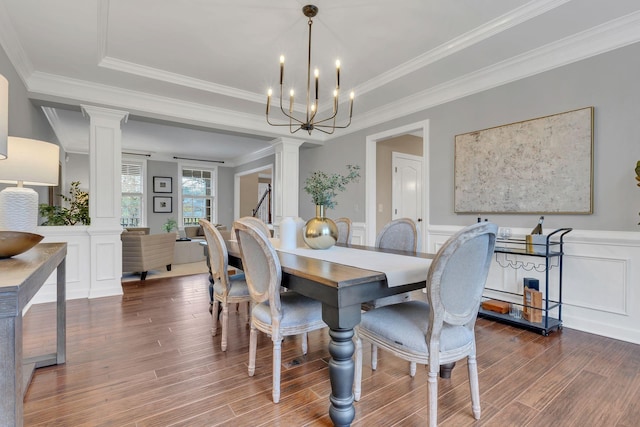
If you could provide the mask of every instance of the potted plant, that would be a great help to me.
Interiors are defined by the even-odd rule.
[[[303,231],[303,238],[307,245],[315,249],[326,249],[334,245],[338,234],[336,224],[330,219],[325,217],[325,209],[329,209],[334,208],[337,204],[335,199],[338,193],[346,190],[346,185],[354,181],[357,181],[360,176],[358,165],[347,165],[348,174],[344,175],[336,173],[331,174],[321,171],[314,171],[305,181],[305,185],[304,189],[311,197],[313,202],[316,206],[316,217],[309,220],[305,225]]]
[[[80,181],[75,181],[70,184],[69,196],[61,194],[58,195],[67,206],[51,206],[47,204],[39,204],[39,212],[44,220],[42,226],[57,226],[90,225],[89,208],[89,197],[88,193],[79,189]]]
[[[172,230],[177,229],[177,223],[175,219],[174,218],[170,218],[162,225],[162,229],[168,233],[170,233]]]

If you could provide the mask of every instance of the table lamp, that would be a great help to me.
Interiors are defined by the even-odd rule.
[[[17,183],[17,187],[8,187],[0,192],[0,230],[22,231],[32,233],[36,231],[38,216],[38,193],[33,189],[24,187],[24,185],[54,186],[58,184],[59,147],[51,143],[30,139],[14,137],[8,137],[8,145],[7,158],[0,161],[0,183]]]
[[[4,76],[0,75],[0,160],[6,159],[7,155],[8,124],[8,81]]]

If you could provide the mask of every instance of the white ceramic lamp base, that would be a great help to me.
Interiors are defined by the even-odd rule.
[[[34,233],[36,232],[38,217],[38,195],[36,191],[30,188],[22,187],[10,187],[0,191],[0,230],[20,231]]]

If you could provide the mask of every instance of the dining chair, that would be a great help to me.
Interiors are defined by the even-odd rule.
[[[403,251],[416,252],[421,250],[421,239],[419,230],[415,222],[409,218],[400,218],[388,222],[381,230],[376,237],[375,247],[385,249]],[[409,300],[411,296],[410,292],[382,298],[367,302],[362,305],[364,310],[405,301]]]
[[[374,309],[362,314],[361,322],[356,328],[356,360],[354,388],[355,401],[361,398],[362,360],[362,339],[410,362],[410,376],[415,376],[416,363],[429,365],[428,382],[429,426],[437,426],[438,371],[441,365],[467,358],[473,416],[477,419],[481,417],[474,328],[481,299],[494,251],[497,225],[489,222],[483,222],[466,227],[447,240],[433,259],[426,277],[427,301],[410,301]],[[372,370],[376,369],[377,361],[372,351],[371,360]]]
[[[250,216],[246,216],[239,219],[248,222],[256,227],[268,237],[272,237],[271,230],[266,223],[259,218],[254,217]]]
[[[416,222],[409,218],[400,218],[388,222],[381,230],[376,237],[375,246],[379,248],[417,252],[421,250],[421,237]]]
[[[351,244],[352,236],[351,220],[345,217],[341,217],[334,220],[334,222],[338,229],[338,238],[336,243],[347,244]]]
[[[320,302],[291,291],[280,293],[282,274],[279,259],[269,239],[256,227],[248,221],[240,219],[234,223],[235,230],[248,286],[253,302],[251,321],[248,374],[254,376],[257,345],[257,333],[260,331],[270,336],[273,343],[273,382],[272,397],[274,403],[278,403],[280,398],[281,348],[284,336],[302,335],[302,353],[307,354],[307,333],[327,326],[322,319],[322,310]]]
[[[222,320],[222,330],[221,347],[222,351],[226,351],[228,342],[228,336],[229,304],[246,302],[250,304],[251,298],[244,274],[229,276],[228,271],[228,254],[225,242],[219,231],[208,220],[200,219],[199,223],[202,227],[204,231],[207,244],[210,270],[211,276],[214,279],[212,297],[213,302],[212,317],[212,335],[217,336],[218,313],[220,305],[222,308],[221,314]],[[248,308],[248,313],[250,316],[250,311]]]

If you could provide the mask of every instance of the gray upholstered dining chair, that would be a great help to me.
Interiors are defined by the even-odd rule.
[[[244,274],[229,276],[228,271],[228,254],[225,242],[219,231],[208,220],[200,219],[199,222],[203,229],[207,243],[210,271],[214,281],[213,286],[212,335],[217,336],[218,310],[220,305],[222,308],[222,328],[221,347],[222,351],[226,351],[228,342],[228,334],[229,304],[245,302],[250,303],[251,299]]]
[[[375,246],[379,248],[417,252],[421,250],[421,237],[416,223],[411,218],[400,218],[388,222],[381,230],[376,237]]]
[[[334,220],[334,222],[338,229],[338,238],[336,243],[346,244],[350,244],[352,239],[352,235],[351,220],[345,217],[341,217]]]
[[[416,252],[421,250],[421,239],[419,230],[415,222],[409,218],[400,218],[388,222],[381,230],[376,237],[375,247],[379,248],[403,251]],[[409,300],[411,296],[410,292],[382,298],[367,302],[363,304],[363,309],[368,310],[373,308],[405,301]]]
[[[354,388],[355,400],[359,400],[361,395],[362,363],[362,339],[410,362],[410,376],[415,376],[416,363],[429,365],[428,381],[429,425],[434,427],[437,423],[438,376],[440,365],[454,362],[467,357],[473,416],[477,419],[481,417],[474,328],[495,245],[495,240],[498,227],[494,223],[483,222],[466,227],[447,240],[433,260],[427,275],[427,303],[422,301],[411,301],[374,309],[362,314],[362,320],[356,328],[356,360]],[[377,359],[372,351],[372,369],[376,369]]]
[[[250,294],[253,301],[251,323],[248,374],[254,376],[257,345],[257,331],[270,335],[273,343],[272,394],[273,402],[278,404],[280,397],[281,349],[283,337],[293,335],[302,335],[302,353],[307,354],[307,333],[325,327],[322,317],[320,302],[291,291],[280,293],[280,289],[282,274],[279,259],[272,245],[266,236],[248,221],[239,220],[234,223],[235,230]]]

